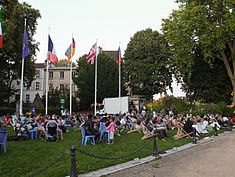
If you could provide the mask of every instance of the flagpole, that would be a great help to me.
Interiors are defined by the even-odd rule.
[[[24,65],[24,59],[22,56],[22,63],[21,78],[21,82],[20,97],[20,110],[19,111],[21,116],[23,112],[23,79]],[[25,20],[25,27],[26,25],[26,18]],[[23,50],[22,52],[24,52]]]
[[[120,55],[119,57],[119,102],[120,114],[121,112],[121,57]],[[119,48],[121,51],[120,47],[120,42],[119,44]],[[121,52],[120,53],[121,56]]]
[[[48,49],[47,52],[47,71],[46,84],[46,108],[45,113],[47,116],[48,112],[48,81],[49,77],[48,72],[49,68],[48,55]],[[49,41],[50,27],[49,29],[48,39]]]
[[[97,100],[97,68],[98,54],[98,44],[96,39],[96,53],[95,68],[95,101],[94,112],[94,116],[96,116],[96,112]]]
[[[71,61],[70,66],[70,116],[72,116],[72,55],[73,41],[73,37],[72,37],[71,52],[71,56],[70,61],[71,59],[70,63]]]

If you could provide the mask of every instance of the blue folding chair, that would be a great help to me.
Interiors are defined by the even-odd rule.
[[[93,143],[95,146],[95,140],[93,135],[87,135],[86,137],[85,133],[85,129],[81,127],[82,139],[82,143],[85,147],[87,143],[87,139],[88,141],[91,137],[91,143],[93,139]]]
[[[100,136],[99,141],[106,139],[105,138],[105,126],[104,122],[100,122],[100,127],[99,132],[100,130]]]
[[[3,144],[4,148],[4,153],[6,153],[6,145],[7,133],[7,129],[0,129],[0,152],[1,150],[1,144]]]
[[[108,130],[104,132],[108,134],[108,143],[110,140],[110,130]]]
[[[29,130],[28,132],[29,134],[29,138],[30,136],[32,140],[34,136],[36,140],[37,139],[37,135],[38,133],[37,129],[31,129],[33,130]]]

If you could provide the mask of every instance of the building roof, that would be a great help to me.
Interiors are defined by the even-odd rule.
[[[49,70],[70,70],[70,67],[49,67]],[[72,71],[73,70],[77,69],[77,67],[72,67]]]
[[[113,51],[109,50],[111,51],[106,50],[101,52],[103,53],[103,54],[111,56],[116,57],[117,51]]]
[[[45,64],[43,63],[35,63],[35,67],[38,68],[45,68]]]
[[[116,58],[117,51],[115,50],[103,50],[102,47],[99,47],[99,53],[102,54],[108,55]]]

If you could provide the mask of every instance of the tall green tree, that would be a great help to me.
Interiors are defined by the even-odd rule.
[[[224,101],[228,104],[232,103],[231,102],[231,94],[232,86],[230,81],[227,75],[227,72],[221,60],[215,60],[213,63],[213,67],[210,67],[203,57],[204,57],[201,52],[201,50],[196,50],[195,52],[194,67],[188,72],[190,73],[184,73],[184,75],[181,75],[183,80],[182,87],[190,101],[200,101],[204,103],[216,103]],[[190,77],[187,76],[190,75]]]
[[[132,94],[137,94],[144,95],[150,98],[153,96],[151,95],[159,93],[166,92],[167,87],[171,88],[172,76],[171,69],[169,63],[170,56],[169,51],[169,47],[163,35],[158,32],[151,29],[147,29],[145,30],[139,31],[131,38],[124,55],[125,64],[123,65],[124,69],[124,74],[126,81],[126,86],[131,89]]]
[[[0,69],[0,104],[3,104],[6,99],[9,103],[9,97],[14,94],[18,90],[15,90],[11,87],[13,79],[14,80],[20,79],[21,75],[22,50],[24,30],[24,24],[26,19],[28,41],[29,45],[29,49],[30,55],[26,57],[25,61],[24,80],[24,85],[30,85],[35,75],[35,70],[34,65],[36,52],[38,49],[38,44],[33,38],[36,31],[37,24],[37,20],[40,16],[39,10],[34,9],[26,3],[21,4],[16,0],[1,0],[2,12],[2,22],[3,44],[3,48],[0,49],[0,58],[1,62]]]
[[[195,52],[199,45],[202,50],[202,54],[205,61],[212,66],[214,60],[221,60],[227,72],[227,75],[230,80],[234,92],[235,90],[235,22],[235,13],[234,9],[235,5],[235,0],[213,0],[215,1],[207,0],[202,1],[200,0],[178,0],[179,6],[179,10],[174,10],[168,19],[164,19],[163,27],[162,29],[171,47],[171,51],[173,51],[173,61],[177,66],[177,67],[182,73],[186,70],[191,71],[195,66]],[[235,104],[235,93],[233,99],[233,104]]]
[[[102,103],[103,99],[107,97],[118,97],[118,66],[114,57],[103,54],[99,54],[98,57],[97,70],[98,74],[97,85],[97,101],[98,103]],[[73,80],[75,84],[76,84],[78,88],[78,92],[77,94],[80,100],[80,107],[82,110],[86,110],[90,109],[91,104],[95,103],[94,102],[94,74],[95,64],[92,65],[86,62],[86,59],[87,55],[83,55],[85,56],[80,57],[77,63],[78,63],[78,67],[76,73],[76,74]]]
[[[53,88],[48,92],[48,106],[51,107],[55,107],[60,108],[62,105],[60,102],[60,99],[64,99],[65,101],[65,103],[63,105],[66,109],[69,109],[70,105],[70,87],[67,85],[65,85],[64,89],[60,89],[58,88],[59,87]],[[72,110],[74,111],[78,111],[79,107],[78,105],[78,101],[76,95],[73,97],[72,103],[73,102],[72,106]],[[42,101],[44,104],[45,105],[46,98],[43,94]]]

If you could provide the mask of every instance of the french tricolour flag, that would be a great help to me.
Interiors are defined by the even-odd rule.
[[[50,35],[48,35],[48,61],[53,62],[51,63],[57,64],[58,62],[58,58],[57,58],[55,49],[52,41],[50,37]]]

